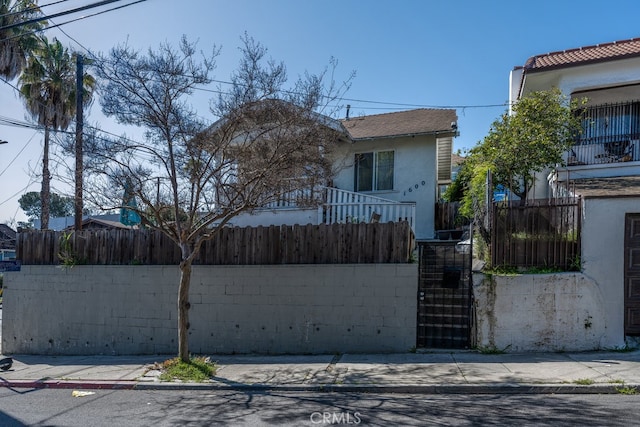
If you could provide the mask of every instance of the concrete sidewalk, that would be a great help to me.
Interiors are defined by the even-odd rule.
[[[0,386],[18,388],[132,389],[219,389],[305,391],[341,391],[425,393],[610,393],[629,392],[632,387],[640,389],[640,350],[628,352],[485,354],[471,351],[393,354],[359,354],[288,356],[211,356],[218,366],[216,376],[208,383],[161,382],[158,378],[160,372],[154,369],[154,364],[173,357],[173,355],[145,356],[47,356],[15,355],[13,367],[7,371],[0,371]]]

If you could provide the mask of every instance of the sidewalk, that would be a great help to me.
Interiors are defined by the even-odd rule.
[[[208,383],[161,382],[158,378],[160,372],[153,370],[154,362],[160,362],[175,356],[47,356],[15,355],[13,366],[9,371],[0,371],[0,386],[15,388],[133,389],[209,389],[316,391],[434,393],[618,393],[636,386],[640,392],[640,350],[629,352],[486,354],[469,351],[393,354],[366,354],[279,356],[211,356],[218,366],[216,376]]]

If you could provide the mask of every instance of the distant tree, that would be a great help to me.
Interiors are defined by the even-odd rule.
[[[95,204],[109,208],[121,208],[126,182],[131,183],[130,192],[138,200],[136,210],[146,225],[159,230],[171,238],[181,251],[180,278],[178,289],[178,357],[188,362],[189,296],[192,264],[204,241],[213,238],[223,226],[236,216],[277,200],[284,192],[310,187],[331,177],[330,157],[338,137],[339,124],[318,113],[326,112],[327,105],[335,105],[337,98],[349,83],[337,88],[328,82],[325,73],[301,77],[292,87],[285,87],[287,77],[284,64],[267,60],[265,47],[244,35],[240,66],[231,78],[231,90],[220,89],[221,95],[212,104],[212,111],[219,120],[213,125],[207,125],[192,109],[187,100],[195,88],[211,82],[210,73],[219,52],[215,47],[210,56],[198,59],[195,45],[183,37],[177,49],[166,43],[144,55],[125,45],[113,48],[97,73],[104,83],[100,101],[104,113],[117,119],[120,123],[140,126],[145,129],[145,141],[138,141],[122,138],[105,145],[91,155],[103,157],[101,174],[86,182],[94,188],[86,194],[93,196]]]
[[[25,22],[42,15],[36,1],[26,0],[0,0],[0,75],[8,80],[12,80],[20,74],[26,65],[27,61],[27,57],[32,50],[37,47],[39,40],[34,31],[42,28],[45,23],[44,21],[23,25],[15,25]]]
[[[55,37],[51,43],[43,37],[38,47],[34,49],[28,59],[27,65],[19,79],[20,85],[20,92],[28,112],[38,123],[44,127],[44,139],[41,198],[42,205],[41,216],[41,229],[47,229],[50,215],[50,189],[49,152],[50,130],[66,130],[74,118],[76,110],[76,53],[69,52]],[[83,101],[87,106],[91,102],[96,79],[88,73],[83,74]]]
[[[41,200],[41,194],[37,192],[28,192],[21,196],[18,201],[21,209],[25,212],[31,223],[41,217],[41,211],[42,207]],[[71,197],[62,196],[55,193],[51,193],[51,198],[50,209],[52,217],[63,217],[72,215],[74,208],[74,199]]]

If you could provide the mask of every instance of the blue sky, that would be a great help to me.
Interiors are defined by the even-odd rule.
[[[148,0],[132,6],[77,21],[46,32],[49,38],[57,37],[66,45],[81,52],[105,52],[117,44],[125,42],[143,50],[156,47],[162,42],[177,43],[182,35],[197,41],[200,48],[208,52],[213,43],[222,48],[214,78],[225,81],[238,62],[240,37],[245,31],[268,48],[270,56],[285,63],[292,79],[306,71],[320,72],[332,56],[338,60],[336,80],[345,79],[353,70],[357,74],[342,104],[351,104],[351,115],[367,115],[422,107],[455,108],[458,114],[460,135],[455,142],[455,149],[471,148],[485,136],[491,124],[507,108],[509,72],[532,55],[619,40],[640,37],[640,2],[633,0],[590,1],[544,0],[533,2],[458,0],[316,0]],[[40,190],[39,176],[43,136],[33,130],[7,125],[0,120],[0,139],[10,141],[0,147],[0,222],[24,221],[26,217],[16,202],[22,193]],[[11,87],[0,81],[0,117],[25,121],[24,108]],[[100,114],[99,103],[95,101],[88,120],[111,132],[140,135],[139,130],[125,130]],[[89,4],[95,0],[72,0],[44,9],[48,14]],[[206,100],[210,94],[201,91],[193,99],[200,116],[209,117]],[[71,186],[57,178],[52,184],[54,192],[72,194]],[[96,9],[52,20],[57,24],[102,10]],[[41,0],[42,5],[53,1]]]

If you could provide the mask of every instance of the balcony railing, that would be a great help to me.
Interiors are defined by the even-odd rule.
[[[567,166],[590,165],[636,161],[640,161],[640,138],[638,139],[624,139],[614,140],[607,142],[600,142],[582,145],[575,145],[567,152],[566,159]],[[601,139],[606,141],[606,137]]]
[[[635,101],[616,104],[607,104],[589,107],[582,111],[582,130],[574,146],[567,152],[566,159],[567,166],[589,165],[635,161],[640,161],[640,102]]]

